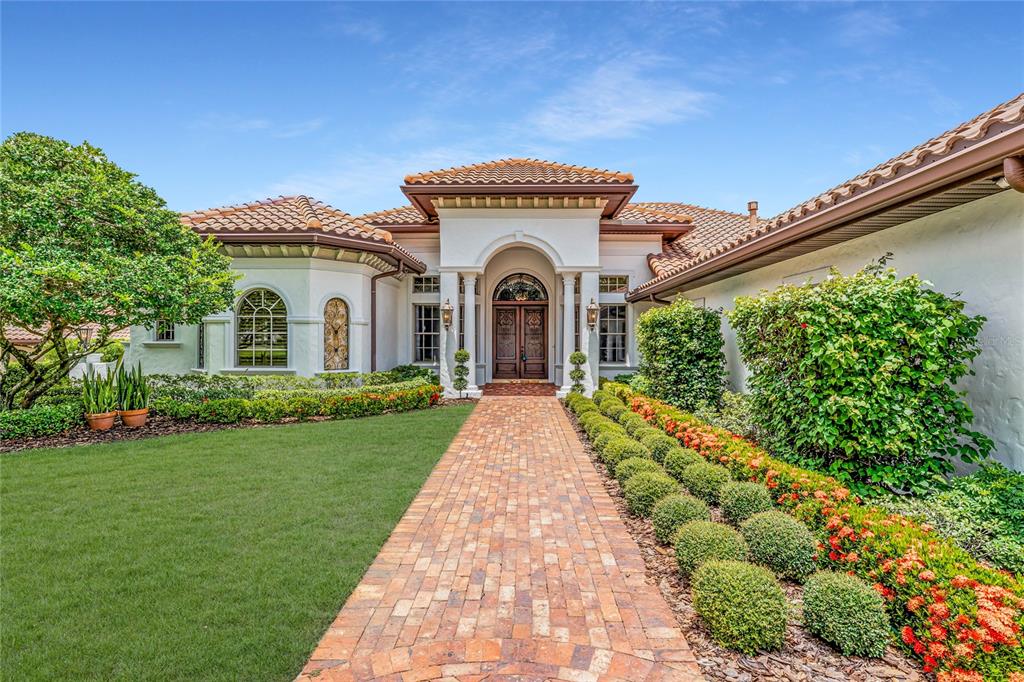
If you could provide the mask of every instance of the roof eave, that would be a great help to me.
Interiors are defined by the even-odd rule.
[[[505,183],[453,184],[412,183],[402,185],[400,189],[419,211],[429,217],[436,217],[436,210],[430,201],[431,197],[442,196],[494,196],[511,195],[532,196],[536,195],[549,196],[601,196],[607,198],[608,202],[602,214],[603,219],[613,219],[625,206],[637,191],[639,185],[619,183],[559,183],[555,184],[531,183],[513,184]]]

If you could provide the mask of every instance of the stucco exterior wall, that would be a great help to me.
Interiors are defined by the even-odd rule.
[[[626,275],[629,279],[629,290],[650,279],[652,275],[647,262],[647,255],[661,251],[661,237],[657,235],[634,236],[620,235],[601,235],[599,252],[601,275]],[[627,355],[625,363],[600,363],[600,375],[610,378],[622,373],[636,372],[640,360],[634,331],[637,318],[642,312],[650,307],[650,303],[627,304]],[[625,294],[615,293],[600,293],[598,303],[604,304],[616,304],[625,302]]]
[[[982,352],[973,365],[975,375],[966,377],[959,387],[968,392],[968,401],[975,414],[975,428],[996,440],[995,458],[1019,470],[1024,470],[1024,266],[1024,196],[1011,190],[971,203],[709,285],[685,291],[680,295],[710,307],[730,309],[736,296],[756,294],[760,289],[771,289],[785,282],[799,283],[809,277],[822,277],[831,265],[848,274],[889,252],[894,253],[891,263],[902,275],[917,274],[931,282],[937,290],[949,294],[962,292],[968,314],[988,317],[980,336]],[[724,322],[725,350],[733,389],[742,390],[748,372],[740,359],[733,331]]]

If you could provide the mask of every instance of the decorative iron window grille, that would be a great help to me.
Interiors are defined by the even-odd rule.
[[[545,287],[537,278],[530,275],[521,273],[508,276],[499,283],[494,292],[493,300],[498,301],[547,301],[548,297]]]

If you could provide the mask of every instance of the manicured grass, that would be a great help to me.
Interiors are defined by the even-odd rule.
[[[0,638],[3,679],[292,680],[472,408],[455,407],[351,420],[176,436],[98,446],[8,454],[0,457],[0,575]]]

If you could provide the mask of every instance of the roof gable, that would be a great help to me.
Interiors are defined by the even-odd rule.
[[[521,158],[508,158],[491,161],[407,175],[404,182],[409,185],[439,184],[444,185],[539,185],[552,184],[556,185],[571,184],[633,184],[633,174],[535,159]]]

